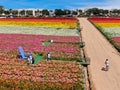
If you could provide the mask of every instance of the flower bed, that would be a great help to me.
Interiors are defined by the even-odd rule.
[[[48,27],[52,27],[56,28],[54,27],[59,28],[77,28],[77,19],[62,18],[50,18],[52,19],[47,18],[49,19],[45,18],[44,19],[36,18],[32,19],[28,18],[16,18],[10,19],[6,18],[8,19],[0,19],[0,25],[6,25],[21,26],[35,26]]]
[[[43,56],[46,57],[46,54],[49,52],[51,52],[52,57],[55,59],[73,60],[81,59],[80,58],[80,51],[78,41],[79,43],[79,37],[75,36],[54,36],[38,35],[31,35],[23,34],[25,35],[21,34],[0,34],[1,38],[0,36],[0,49],[3,50],[18,50],[18,46],[23,46],[24,50],[28,52],[39,52],[43,53]],[[54,40],[54,42],[48,46],[46,46],[42,43],[48,40]]]
[[[28,89],[26,90],[30,89],[35,90],[41,89],[54,90],[61,90],[59,89],[66,90],[70,90],[70,89],[74,90],[79,89],[77,90],[82,90],[84,87],[82,70],[80,69],[82,68],[79,63],[75,62],[71,62],[65,61],[67,62],[59,61],[40,61],[37,65],[31,66],[27,66],[25,62],[20,60],[15,59],[16,53],[14,52],[6,51],[2,53],[0,53],[0,73],[0,89],[4,90],[5,89]]]
[[[102,32],[113,45],[120,51],[120,46],[118,46],[118,42],[119,44],[120,42],[117,41],[119,41],[118,37],[120,37],[120,18],[89,18],[90,21]]]
[[[117,37],[112,37],[112,38],[116,43],[116,44],[120,46],[120,37],[119,37],[115,36]]]

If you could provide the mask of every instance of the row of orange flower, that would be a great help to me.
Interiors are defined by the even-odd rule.
[[[15,22],[20,21],[24,21],[33,22],[31,21],[36,22],[42,22],[40,21],[45,22],[77,22],[77,19],[75,18],[15,18],[9,19],[11,18],[6,18],[2,19],[2,17],[0,20],[2,21],[6,20],[7,21],[17,21]]]
[[[70,90],[72,87],[72,90],[82,90],[84,87],[83,79],[82,68],[78,62],[73,62],[65,61],[67,62],[59,61],[52,61],[54,60],[48,61],[44,61],[46,60],[40,61],[37,65],[31,66],[27,66],[27,64],[26,62],[21,60],[15,59],[16,55],[16,52],[4,51],[6,52],[0,53],[0,73],[0,89],[3,90],[11,90],[16,89],[20,90],[21,88],[27,90],[44,90],[42,89],[49,90]]]

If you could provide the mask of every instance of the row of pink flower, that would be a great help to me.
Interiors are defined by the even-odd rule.
[[[31,41],[31,43],[34,43],[34,39],[37,43],[37,41],[42,42],[42,41],[51,40],[51,39],[55,41],[53,42],[65,42],[70,43],[68,42],[75,43],[79,42],[79,37],[77,36],[59,36],[45,35],[33,35],[29,34],[31,35],[25,34],[0,34],[0,41],[12,40],[10,41],[14,40],[12,41],[16,41],[20,40],[18,41],[23,40],[20,42],[25,42],[29,41],[27,42]]]
[[[112,37],[112,39],[120,45],[120,36],[115,36],[117,37]]]
[[[23,46],[23,47],[25,51],[34,52],[42,52],[44,57],[49,52],[53,53],[52,54],[52,56],[57,57],[57,56],[61,57],[65,56],[63,57],[72,57],[70,58],[74,57],[79,58],[80,56],[80,51],[78,43],[79,39],[79,37],[75,36],[55,36],[39,35],[35,35],[19,34],[0,34],[1,38],[0,36],[0,49],[3,50],[18,50],[18,46]],[[48,40],[52,40],[50,39],[54,40],[54,42],[48,46],[43,45],[44,42]]]
[[[59,49],[60,47],[62,51],[66,50],[67,49],[69,50],[70,48],[70,51],[73,50],[73,49],[75,45],[73,47],[73,44],[68,44],[70,43],[74,43],[78,42],[78,39],[80,38],[76,37],[72,36],[74,37],[69,37],[65,36],[67,37],[63,36],[65,37],[59,36],[53,36],[37,35],[31,35],[15,34],[0,34],[0,49],[8,49],[12,50],[13,49],[17,49],[18,47],[18,46],[22,45],[25,49],[30,50],[34,50],[32,51],[39,50],[43,50],[41,51],[45,50],[49,50],[50,48],[50,47],[54,47],[54,50],[56,50],[57,46]],[[48,47],[43,45],[44,42],[48,40],[50,40],[53,39],[54,41],[54,43],[53,43]],[[61,43],[62,42],[66,42],[65,43]],[[60,43],[56,43],[59,42],[60,42]]]

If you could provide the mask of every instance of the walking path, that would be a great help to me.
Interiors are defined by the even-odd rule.
[[[120,56],[116,49],[112,46],[98,30],[86,19],[88,18],[78,18],[80,22],[80,26],[84,27],[83,28],[83,30],[81,31],[83,39],[83,40],[85,43],[85,52],[88,57],[90,57],[91,61],[89,67],[88,66],[91,76],[91,78],[95,87],[96,90],[120,90]],[[110,67],[109,71],[104,72],[106,71],[101,70],[102,67],[105,67],[104,61],[105,63],[106,58],[108,58],[110,62]]]

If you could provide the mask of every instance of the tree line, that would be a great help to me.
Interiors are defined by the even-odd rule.
[[[95,8],[92,8],[88,9],[83,9],[85,10],[79,9],[74,10],[64,9],[63,11],[63,9],[47,10],[48,9],[39,10],[39,9],[35,11],[35,16],[38,17],[51,17],[49,16],[54,17],[64,17],[68,16],[66,17],[71,17],[75,16],[79,17],[83,16],[81,17],[88,16],[86,17],[93,16],[105,16],[103,17],[107,16],[105,17],[110,16],[114,16],[119,17],[120,15],[120,9],[114,9],[110,10],[104,9]],[[25,17],[33,17],[33,11],[31,10],[27,10],[25,11],[24,9],[20,11],[20,12],[17,10],[11,9],[7,9],[9,10],[4,9],[4,6],[0,6],[0,16],[6,16],[8,17],[12,15],[12,16],[17,17],[22,17],[20,16]],[[18,11],[19,12],[19,16],[18,13]]]

